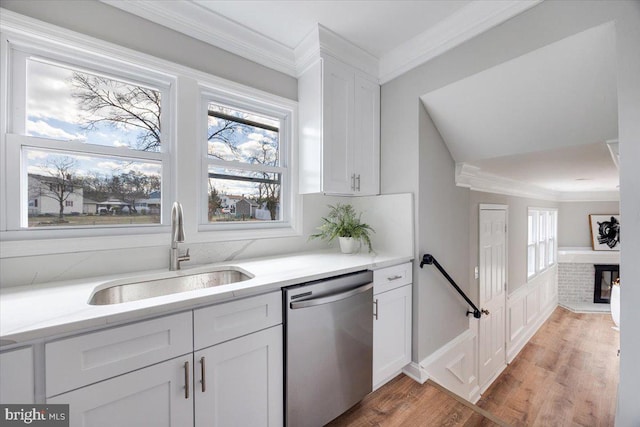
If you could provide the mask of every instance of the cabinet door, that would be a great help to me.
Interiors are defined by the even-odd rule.
[[[333,194],[353,194],[353,147],[351,142],[353,138],[354,71],[349,67],[331,58],[323,58],[322,80],[323,84],[322,117],[323,124],[322,129],[322,154],[323,162],[322,172],[323,192]]]
[[[33,349],[30,347],[6,352],[0,354],[0,399],[3,404],[26,404],[35,403],[34,360]]]
[[[254,427],[265,426],[280,427],[284,424],[283,415],[283,358],[282,325],[274,327],[214,346],[195,353],[195,417],[195,427],[214,426],[224,427],[231,426],[250,426]]]
[[[70,404],[70,427],[164,427],[189,426],[193,425],[193,400],[191,383],[192,375],[192,354],[171,360],[136,371],[47,399],[47,403],[58,404]],[[188,384],[188,396],[185,388]]]
[[[360,195],[375,195],[380,193],[379,173],[380,165],[380,89],[379,85],[356,74],[354,90],[354,137],[352,141],[353,145],[353,171],[356,177],[355,184],[355,194]]]
[[[401,372],[402,368],[411,362],[411,315],[412,285],[408,285],[375,295],[374,296],[373,356],[373,387],[377,388]]]

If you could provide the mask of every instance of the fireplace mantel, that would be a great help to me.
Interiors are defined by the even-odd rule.
[[[587,247],[583,248],[561,247],[558,250],[558,263],[574,263],[597,264],[620,264],[620,251],[595,251]]]

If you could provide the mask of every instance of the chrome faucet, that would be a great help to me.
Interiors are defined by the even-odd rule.
[[[171,238],[170,261],[170,271],[180,270],[180,262],[190,260],[189,250],[188,248],[185,255],[179,255],[178,243],[184,242],[184,235],[183,214],[182,205],[178,202],[174,202],[171,212]]]

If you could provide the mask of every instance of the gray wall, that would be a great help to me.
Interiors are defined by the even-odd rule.
[[[430,118],[424,107],[420,104],[419,113],[419,213],[417,217],[418,259],[424,254],[432,254],[462,289],[468,292],[469,288],[468,276],[469,228],[468,215],[469,191],[465,188],[456,187],[453,177],[455,172],[455,165],[445,144]],[[418,305],[419,325],[430,325],[430,327],[419,329],[419,349],[424,356],[432,353],[468,327],[469,323],[466,313],[468,306],[447,281],[433,266],[426,265],[422,270],[417,271],[418,278],[417,301]],[[441,205],[452,209],[439,209]],[[441,319],[448,319],[446,325]]]
[[[620,203],[616,201],[614,202],[561,202],[559,207],[558,220],[558,247],[592,247],[589,220],[589,214],[619,214],[620,210]]]
[[[406,78],[396,79],[381,87],[381,193],[410,192],[414,194],[415,212],[415,257],[418,262],[414,262],[413,335],[413,361],[420,361],[469,327],[465,316],[466,304],[432,266],[418,267],[421,256],[426,253],[432,253],[464,290],[468,290],[468,284],[468,190],[455,187],[454,178],[455,165],[443,141],[418,98],[415,87],[421,85],[419,74],[410,73]]]
[[[425,250],[434,251],[433,241],[440,247],[457,247],[470,244],[469,237],[459,237],[455,229],[469,230],[468,212],[470,202],[462,197],[431,198],[434,186],[448,187],[454,179],[453,171],[438,163],[451,164],[451,159],[443,155],[436,142],[426,137],[428,126],[419,102],[421,95],[580,32],[611,21],[615,21],[617,46],[619,134],[621,157],[621,213],[627,237],[622,255],[621,268],[629,282],[640,282],[640,200],[637,196],[640,192],[640,120],[640,51],[637,47],[640,40],[640,1],[593,1],[573,2],[548,0],[492,29],[387,83],[382,86],[381,134],[382,154],[381,176],[383,192],[413,192],[416,200],[416,258]],[[423,296],[430,288],[431,273],[415,268],[414,288],[418,296],[414,329],[414,361],[421,361],[445,342],[464,331],[454,300],[435,295],[441,308],[435,315],[427,311],[436,304],[428,302],[430,296]],[[640,304],[640,286],[625,289],[621,310],[621,367],[617,426],[637,425],[640,420],[640,405],[636,404],[640,372],[636,362],[640,359],[640,342],[632,335],[637,332],[623,325],[640,325],[640,312],[634,308]],[[453,251],[445,250],[441,260],[455,278],[462,276],[462,286],[468,289],[470,282],[463,266],[469,261],[448,255]],[[454,229],[445,231],[437,230],[431,236],[423,230],[426,224],[433,224],[445,215],[452,215],[447,224],[454,223]],[[467,211],[467,219],[456,218],[459,209]],[[461,253],[462,257],[469,254],[467,249]]]
[[[1,0],[0,7],[106,41],[177,63],[274,94],[287,98],[297,100],[297,80],[291,77],[230,53],[221,49],[95,0]]]
[[[557,208],[559,203],[535,199],[471,191],[470,198],[470,226],[469,230],[470,242],[470,272],[471,293],[478,302],[478,292],[479,282],[474,277],[474,267],[478,265],[479,261],[479,204],[500,204],[508,206],[508,270],[507,289],[509,295],[527,283],[527,240],[528,228],[527,219],[529,207],[542,207]]]

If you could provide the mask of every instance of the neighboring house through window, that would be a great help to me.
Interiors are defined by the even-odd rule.
[[[206,206],[201,207],[207,218],[203,223],[215,227],[243,229],[261,227],[289,227],[292,215],[293,202],[290,156],[291,135],[287,127],[292,121],[291,110],[277,104],[257,100],[253,103],[206,88],[203,92],[203,104],[206,109],[206,154],[203,160],[203,169],[206,176]]]
[[[165,125],[162,111],[169,108],[165,101],[171,82],[147,70],[143,73],[89,53],[49,45],[45,42],[24,41],[12,38],[3,42],[9,47],[7,57],[11,74],[10,102],[13,107],[6,139],[9,164],[24,165],[12,171],[19,180],[8,179],[7,197],[17,203],[8,203],[17,209],[8,213],[7,230],[48,227],[55,229],[71,227],[83,228],[127,226],[133,222],[124,216],[106,221],[77,215],[70,221],[64,217],[73,206],[83,207],[83,196],[101,203],[115,197],[123,204],[132,207],[126,212],[137,216],[136,224],[160,224],[160,216],[136,212],[135,201],[147,197],[152,191],[160,191],[164,180],[163,167],[168,162],[168,151],[165,147]],[[59,206],[57,220],[43,220],[42,216],[53,214],[50,204]],[[37,196],[42,203],[39,209],[25,202]]]
[[[24,22],[3,17],[0,42],[3,48],[0,58],[6,85],[0,85],[0,105],[4,120],[0,120],[2,151],[7,154],[0,176],[1,215],[0,230],[4,241],[120,235],[149,235],[147,245],[156,245],[168,230],[171,204],[176,200],[186,203],[185,211],[194,215],[187,220],[198,224],[192,238],[198,241],[234,240],[297,235],[300,225],[297,174],[293,160],[297,103],[292,101],[176,64],[36,21],[26,26]],[[193,161],[200,158],[197,201],[189,196],[193,188]],[[94,247],[103,249],[106,241],[111,248],[122,247],[122,240],[93,239]],[[52,252],[74,250],[72,240],[65,240],[65,245],[48,245]],[[183,113],[199,103],[201,107],[199,117]],[[193,144],[196,131],[200,142]]]

